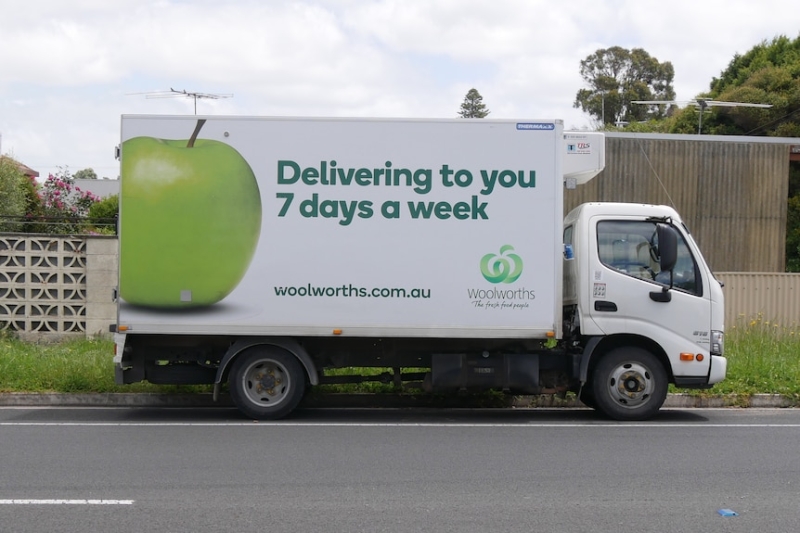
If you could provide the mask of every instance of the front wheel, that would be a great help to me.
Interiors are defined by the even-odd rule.
[[[603,356],[595,368],[592,377],[592,390],[597,410],[610,418],[623,421],[645,420],[653,416],[662,406],[666,398],[668,387],[668,377],[663,365],[654,355],[644,349],[633,347],[625,347],[612,350]]]
[[[305,373],[299,361],[294,355],[274,347],[261,346],[252,348],[241,354],[234,363],[230,373],[229,382],[231,398],[239,410],[248,417],[261,420],[282,418],[292,412],[302,399],[305,389]]]

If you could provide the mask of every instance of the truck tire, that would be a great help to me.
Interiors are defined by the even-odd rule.
[[[601,358],[594,370],[592,377],[592,395],[598,411],[615,420],[626,421],[645,420],[655,415],[665,401],[668,388],[668,376],[662,364],[652,353],[637,347],[624,347],[611,350]]]
[[[589,386],[585,385],[583,389],[580,392],[579,399],[585,406],[593,409],[597,408],[596,400],[593,392]]]
[[[293,411],[303,397],[305,389],[305,373],[298,359],[290,353],[273,347],[259,346],[247,350],[237,357],[231,369],[229,380],[231,398],[239,410],[248,417],[261,420],[271,420],[283,418]]]

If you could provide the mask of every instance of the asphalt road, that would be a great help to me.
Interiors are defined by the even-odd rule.
[[[150,531],[391,532],[553,531],[564,532],[795,532],[800,526],[800,409],[666,410],[647,423],[609,423],[588,410],[364,410],[304,409],[289,420],[272,423],[246,421],[233,409],[73,408],[0,408],[0,532]],[[719,509],[732,509],[738,516],[720,517]]]

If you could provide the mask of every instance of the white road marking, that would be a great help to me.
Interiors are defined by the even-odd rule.
[[[689,423],[626,422],[622,423],[501,423],[460,423],[456,422],[446,423],[420,422],[312,422],[266,421],[224,422],[218,422],[0,422],[0,426],[57,427],[245,427],[271,426],[294,427],[421,427],[430,428],[434,427],[453,428],[461,427],[468,428],[614,428],[623,429],[649,427],[657,428],[800,428],[800,423],[784,424],[755,423],[749,424]]]
[[[107,500],[85,499],[1,499],[0,505],[132,505],[135,500]]]

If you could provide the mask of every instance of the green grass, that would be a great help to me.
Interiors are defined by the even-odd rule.
[[[744,396],[761,393],[780,394],[800,401],[800,325],[783,325],[773,321],[765,320],[761,315],[754,317],[739,316],[735,325],[727,329],[725,340],[725,355],[728,360],[728,370],[726,380],[699,394],[733,394]]]
[[[333,392],[340,393],[395,393],[400,392],[390,379],[389,382],[375,381],[367,381],[360,383],[334,384],[322,385],[317,387],[318,392],[329,393]],[[377,376],[388,373],[392,373],[392,368],[371,367],[369,368],[347,368],[325,369],[324,372],[326,376],[358,375],[369,376]],[[418,372],[425,372],[425,369],[411,369],[403,368],[403,373]]]
[[[115,385],[112,357],[114,344],[108,340],[76,340],[53,344],[37,344],[20,341],[11,335],[0,332],[0,392],[25,392],[98,393],[121,392],[188,393],[211,391],[210,386],[167,386],[142,383],[121,386]],[[739,317],[735,325],[726,331],[725,354],[728,359],[728,374],[726,380],[709,390],[688,391],[672,388],[672,392],[685,392],[697,395],[730,395],[745,399],[752,395],[761,393],[780,394],[800,401],[800,325],[781,325],[758,316],[751,318]],[[363,392],[390,393],[396,391],[392,383],[367,382],[353,385],[330,385],[319,388],[319,392]],[[354,369],[340,369],[333,373],[351,373]],[[365,371],[383,372],[388,369],[357,369]]]
[[[39,344],[23,342],[10,335],[0,333],[0,392],[48,392],[71,393],[152,392],[205,392],[211,390],[210,386],[159,386],[146,383],[119,386],[114,384],[114,372],[113,357],[114,343],[109,340],[73,340],[55,344]]]

